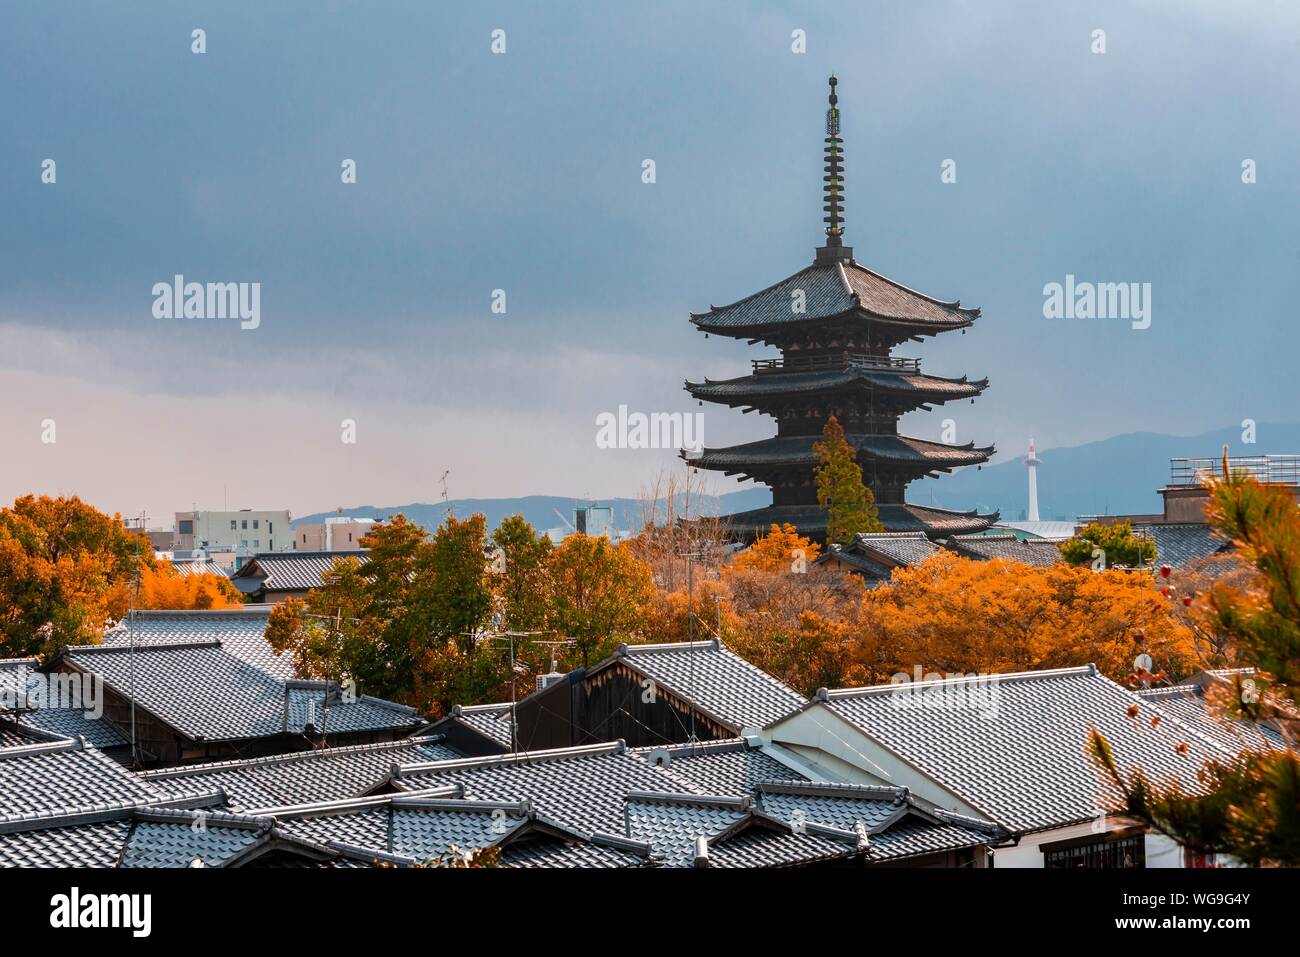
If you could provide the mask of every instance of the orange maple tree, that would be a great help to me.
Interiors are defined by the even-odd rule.
[[[919,666],[927,673],[988,673],[1066,667],[1093,663],[1114,680],[1126,681],[1138,654],[1149,653],[1159,669],[1176,679],[1201,669],[1193,634],[1175,615],[1148,574],[1115,570],[1098,572],[1061,563],[1041,569],[1003,560],[973,561],[942,551],[920,564],[894,571],[889,585],[868,591],[863,601],[862,619],[853,659],[878,682]]]

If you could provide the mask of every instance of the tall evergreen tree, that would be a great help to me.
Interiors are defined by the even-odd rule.
[[[818,502],[819,506],[828,512],[827,541],[844,544],[850,542],[856,533],[883,531],[883,526],[879,520],[873,492],[863,483],[861,466],[857,462],[855,450],[847,442],[844,430],[833,414],[824,427],[821,441],[814,444],[813,450],[818,462],[815,472]]]
[[[1300,758],[1296,702],[1300,688],[1300,512],[1287,488],[1263,485],[1243,473],[1231,474],[1225,451],[1223,477],[1213,482],[1207,516],[1213,525],[1233,541],[1240,557],[1258,572],[1253,588],[1214,587],[1209,596],[1210,617],[1235,645],[1239,659],[1251,662],[1258,671],[1234,676],[1230,695],[1210,702],[1238,721],[1269,722],[1281,735],[1284,746],[1272,751],[1245,752],[1233,759],[1208,761],[1202,772],[1206,793],[1194,794],[1152,780],[1139,771],[1122,771],[1123,754],[1115,755],[1106,739],[1094,730],[1089,743],[1093,756],[1124,795],[1126,813],[1196,851],[1227,854],[1248,865],[1300,866]]]

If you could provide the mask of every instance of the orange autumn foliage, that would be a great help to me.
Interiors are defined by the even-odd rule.
[[[1132,672],[1135,656],[1145,651],[1174,681],[1200,669],[1193,633],[1178,620],[1148,574],[1110,570],[1102,572],[1061,564],[1040,569],[1002,560],[972,561],[942,551],[921,564],[895,571],[890,583],[866,593],[853,660],[880,682],[900,671],[911,673],[918,664],[925,672],[999,672],[1059,668],[1094,663],[1109,677],[1123,683]]]
[[[820,552],[820,545],[808,538],[800,535],[795,526],[788,524],[781,526],[773,523],[769,532],[757,538],[753,545],[737,554],[726,567],[727,574],[733,574],[757,571],[776,573],[789,573],[798,558],[802,558],[805,564],[810,565]]]
[[[141,565],[138,608],[152,610],[203,610],[237,608],[243,605],[242,595],[227,578],[213,574],[200,574],[182,575],[169,561]]]

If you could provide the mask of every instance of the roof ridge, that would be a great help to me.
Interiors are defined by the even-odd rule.
[[[90,750],[84,738],[79,736],[72,738],[60,738],[59,740],[18,746],[10,748],[0,749],[0,760],[6,760],[29,757],[42,754],[48,754],[72,751]]]
[[[624,643],[619,646],[616,656],[623,656],[647,652],[665,652],[699,650],[705,650],[720,651],[725,650],[719,638],[692,642],[677,642],[634,644]]]
[[[267,617],[276,605],[270,604],[263,605],[251,604],[234,608],[220,609],[137,609],[129,613],[128,618],[163,619],[170,617],[199,618],[205,616],[220,617]]]
[[[138,652],[152,652],[201,648],[222,648],[224,643],[218,637],[209,639],[182,639],[132,644],[124,642],[109,644],[74,645],[66,646],[63,650],[63,654],[108,653],[120,654],[131,652],[133,647]]]
[[[814,699],[823,701],[871,695],[889,694],[901,688],[911,688],[981,682],[992,682],[1003,683],[1011,681],[1050,677],[1061,677],[1087,674],[1104,677],[1093,663],[1088,665],[1064,668],[969,675],[901,683],[889,683],[856,688],[828,689],[819,689]]]
[[[390,805],[396,797],[427,795],[449,795],[463,792],[462,786],[457,783],[410,791],[299,803],[245,810],[246,814],[280,818],[306,817],[315,814],[348,813]]]
[[[401,765],[396,768],[397,776],[474,767],[488,767],[509,764],[531,764],[554,760],[626,753],[627,747],[623,738],[613,742],[525,752],[510,752],[503,754],[461,758]]]
[[[815,796],[835,796],[856,795],[872,800],[888,798],[894,803],[905,803],[911,797],[909,788],[884,785],[869,785],[850,782],[780,781],[759,781],[755,788],[758,793],[785,794],[805,794]]]
[[[225,769],[287,764],[313,760],[327,760],[335,756],[366,752],[382,752],[388,750],[399,750],[404,747],[439,743],[446,739],[444,734],[416,737],[400,738],[389,741],[269,755],[253,758],[204,763],[171,768],[163,768],[140,772],[140,776],[150,779],[164,779],[202,774],[218,769]]]
[[[664,804],[676,804],[705,807],[712,807],[739,810],[747,810],[753,806],[753,798],[745,795],[722,795],[700,794],[685,792],[630,790],[624,794],[624,803],[633,802]]]
[[[850,262],[850,266],[866,273],[896,288],[925,300],[933,304],[970,314],[969,318],[978,318],[982,311],[977,307],[962,307],[959,300],[949,301],[941,300],[912,288],[879,273],[853,258]]]

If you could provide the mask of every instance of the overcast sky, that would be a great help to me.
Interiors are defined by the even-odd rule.
[[[297,514],[338,506],[436,500],[445,469],[450,496],[631,495],[675,458],[671,451],[597,449],[595,417],[606,410],[692,411],[682,380],[742,374],[765,351],[695,333],[687,315],[759,290],[805,266],[821,241],[820,154],[827,73],[839,75],[847,174],[847,238],[860,262],[925,293],[984,309],[972,331],[902,348],[936,374],[991,378],[980,401],[908,417],[909,433],[938,440],[943,417],[955,418],[959,437],[1020,455],[1031,433],[1043,449],[1141,430],[1194,434],[1243,420],[1294,421],[1300,270],[1300,16],[1294,3],[518,3],[168,3],[6,5],[0,17],[0,200],[5,240],[0,262],[0,500],[30,491],[76,493],[107,509],[162,519],[188,507],[289,507]],[[1043,287],[1073,274],[1079,281],[1151,283],[1151,328],[1114,320],[1044,319]],[[180,274],[190,281],[261,283],[261,324],[154,317],[152,286]],[[716,446],[770,435],[771,419],[705,408],[705,445]],[[356,420],[357,444],[340,441],[342,419]],[[343,160],[356,160],[357,183],[341,183]],[[206,54],[191,52],[193,29],[206,30]],[[506,314],[491,312],[493,289],[506,290]],[[43,160],[55,159],[57,182],[41,183]],[[642,183],[643,159],[655,160],[656,183]],[[806,31],[806,54],[791,52],[795,29]],[[1244,160],[1255,161],[1257,183],[1242,183]],[[952,159],[958,181],[942,183],[941,164]],[[491,53],[496,28],[505,31],[506,53]],[[1096,29],[1105,29],[1106,53],[1092,53]],[[42,442],[44,420],[54,420],[56,442]]]

